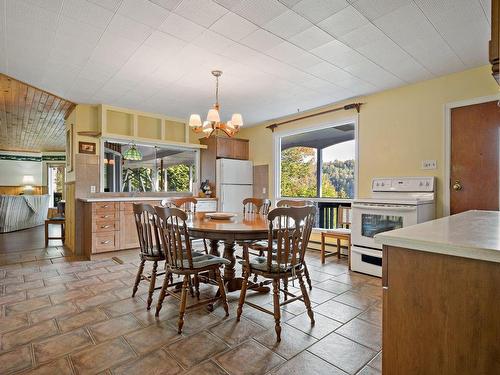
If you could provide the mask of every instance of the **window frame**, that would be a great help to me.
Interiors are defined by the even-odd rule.
[[[281,196],[281,139],[285,137],[335,127],[352,124],[354,125],[355,157],[354,180],[354,199],[358,197],[359,165],[359,134],[358,117],[356,116],[332,122],[324,122],[305,128],[299,128],[281,131],[277,130],[273,133],[273,155],[274,177],[274,190],[275,200],[286,199]],[[314,197],[310,198],[290,197],[285,197],[288,199],[306,199],[318,202],[351,202],[353,199],[337,198],[328,198]]]

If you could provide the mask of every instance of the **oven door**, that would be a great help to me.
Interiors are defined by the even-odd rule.
[[[388,204],[366,203],[354,203],[352,206],[352,244],[358,246],[382,249],[382,245],[375,243],[374,237],[376,234],[412,225],[417,224],[417,205],[398,205]]]

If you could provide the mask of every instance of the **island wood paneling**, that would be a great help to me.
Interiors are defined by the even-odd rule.
[[[65,127],[64,120],[74,108],[74,103],[0,73],[0,148],[5,150],[50,151],[65,151]]]
[[[398,375],[405,374],[420,375],[439,374],[443,375],[460,374],[481,375],[500,374],[500,320],[498,314],[500,310],[500,263],[491,262],[387,246],[384,246],[383,262],[383,375]]]
[[[69,248],[75,254],[75,182],[67,182],[65,185],[65,195],[66,199],[65,212],[65,217],[66,221],[65,226],[65,247]]]

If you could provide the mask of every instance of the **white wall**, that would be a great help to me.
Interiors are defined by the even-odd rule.
[[[0,160],[0,186],[21,186],[22,184],[23,176],[28,175],[32,175],[35,181],[34,185],[38,186],[47,185],[47,164],[52,164],[62,163],[57,161],[53,162],[49,161],[31,161],[9,160]],[[43,153],[31,153],[8,151],[0,151],[0,155],[5,155],[28,156],[41,158]],[[64,155],[64,153],[48,153],[51,155]]]

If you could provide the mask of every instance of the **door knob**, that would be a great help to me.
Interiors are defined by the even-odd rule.
[[[453,187],[452,185],[453,190],[458,191],[462,190],[462,186],[460,182],[460,181],[457,180],[453,185]]]

